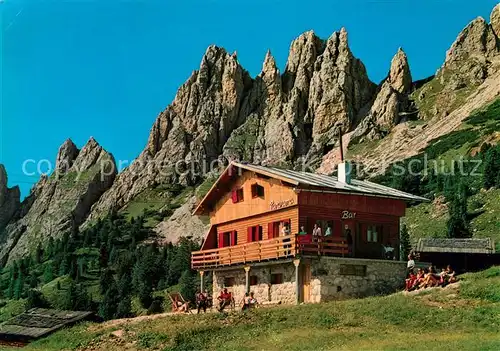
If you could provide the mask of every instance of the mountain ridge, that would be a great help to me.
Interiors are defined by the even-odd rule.
[[[467,114],[500,96],[500,4],[492,10],[489,24],[483,18],[476,18],[465,27],[447,52],[445,61],[433,78],[423,83],[413,81],[407,56],[401,48],[395,53],[386,78],[377,85],[370,80],[363,62],[355,57],[349,48],[347,31],[343,28],[324,40],[311,31],[305,32],[292,41],[285,69],[281,73],[270,51],[266,53],[261,72],[253,79],[241,65],[236,55],[214,45],[208,46],[199,66],[178,90],[172,102],[157,116],[144,149],[130,166],[117,175],[114,157],[99,146],[93,137],[80,151],[70,139],[62,144],[56,159],[57,177],[42,177],[29,196],[3,219],[4,234],[0,236],[0,259],[4,262],[27,252],[30,246],[58,233],[90,225],[109,211],[122,210],[145,192],[167,184],[180,184],[185,187],[197,186],[203,180],[202,171],[206,164],[236,159],[267,165],[273,165],[332,173],[339,160],[339,131],[345,132],[345,146],[378,141],[378,146],[350,156],[355,161],[368,164],[369,168],[380,171],[382,164],[408,157],[425,146],[429,140],[458,128]],[[169,238],[174,238],[189,228],[190,218],[187,214],[196,201],[194,193],[187,193],[185,205],[175,210],[179,232],[169,233]],[[47,223],[50,216],[58,218],[55,228],[36,224],[40,217]],[[162,221],[159,233],[168,231],[168,222]],[[415,127],[409,125],[408,121],[423,121],[422,125]],[[204,223],[196,223],[196,229],[203,235]],[[108,163],[108,168],[97,167],[102,160]]]

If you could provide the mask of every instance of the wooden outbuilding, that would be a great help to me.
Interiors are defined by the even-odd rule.
[[[80,321],[93,319],[93,313],[85,311],[68,311],[38,308],[34,308],[14,317],[0,325],[0,344],[11,345],[22,345],[46,336],[66,326],[70,326]]]
[[[431,262],[435,267],[445,267],[449,265],[458,272],[475,271],[484,269],[494,265],[500,264],[500,255],[495,253],[495,244],[493,240],[489,238],[420,238],[417,244],[415,251],[418,255],[420,260],[427,262]]]

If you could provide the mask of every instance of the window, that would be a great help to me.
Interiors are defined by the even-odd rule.
[[[233,277],[227,277],[225,278],[224,279],[224,287],[231,287],[235,285],[235,278]]]
[[[263,233],[262,226],[255,226],[251,227],[248,227],[248,235],[247,240],[248,242],[252,242],[259,241],[263,239]]]
[[[251,188],[252,198],[261,197],[263,198],[264,196],[264,187],[258,184],[252,184]]]
[[[367,231],[367,242],[378,242],[378,231],[376,226],[368,226]]]
[[[271,274],[271,284],[282,284],[283,282],[283,274],[281,273],[277,273],[275,274]]]
[[[268,237],[269,239],[274,238],[278,238],[280,235],[280,222],[273,222],[268,224]]]
[[[255,275],[253,275],[249,277],[249,281],[251,286],[257,285],[258,283],[258,277]]]
[[[243,188],[240,188],[236,190],[233,190],[231,195],[232,199],[232,202],[235,203],[241,202],[245,199],[244,198]]]
[[[235,231],[228,231],[230,232],[225,232],[220,234],[219,239],[219,246],[220,248],[224,247],[233,246],[237,245],[237,232]]]

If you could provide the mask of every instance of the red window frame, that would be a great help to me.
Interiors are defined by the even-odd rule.
[[[248,227],[247,232],[247,240],[248,242],[252,242],[261,241],[263,238],[263,230],[262,226],[258,225],[256,226]]]
[[[233,190],[231,194],[231,198],[233,203],[236,203],[244,201],[244,195],[243,188],[238,188],[240,189]]]
[[[225,232],[219,233],[219,248],[233,246],[237,245],[237,231],[228,231],[230,232]]]

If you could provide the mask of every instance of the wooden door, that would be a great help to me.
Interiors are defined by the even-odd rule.
[[[301,294],[301,298],[300,300],[305,303],[307,303],[311,302],[311,267],[310,263],[303,263],[300,267],[300,272]]]

